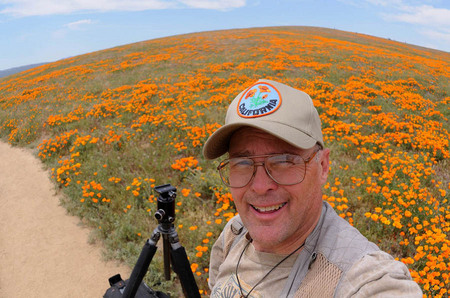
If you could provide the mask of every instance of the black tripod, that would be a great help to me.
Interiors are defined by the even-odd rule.
[[[185,296],[189,298],[200,297],[199,291],[191,269],[185,249],[179,242],[178,234],[175,230],[173,223],[175,219],[175,205],[176,189],[169,184],[158,186],[154,190],[160,194],[157,201],[158,211],[154,214],[159,223],[158,227],[154,230],[150,239],[148,239],[142,250],[137,262],[133,270],[122,297],[130,298],[135,297],[137,291],[147,271],[153,257],[157,249],[156,245],[162,234],[163,238],[164,268],[165,279],[170,281],[170,264],[172,263],[173,270],[176,272],[180,280]]]

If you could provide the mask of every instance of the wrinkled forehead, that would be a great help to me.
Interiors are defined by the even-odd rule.
[[[228,152],[230,156],[242,156],[266,154],[282,153],[301,154],[307,150],[296,147],[275,136],[257,128],[249,127],[243,127],[234,132],[230,140]]]

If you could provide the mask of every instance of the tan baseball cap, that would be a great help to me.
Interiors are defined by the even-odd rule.
[[[228,152],[229,142],[232,135],[237,129],[246,126],[257,128],[281,139],[299,148],[308,149],[313,147],[317,142],[324,148],[321,126],[321,122],[317,111],[309,95],[304,92],[286,85],[274,81],[266,80],[260,80],[243,91],[233,100],[228,109],[225,120],[225,125],[214,132],[208,139],[204,146],[203,151],[204,156],[208,159],[214,159]]]

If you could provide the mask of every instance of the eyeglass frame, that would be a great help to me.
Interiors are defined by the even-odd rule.
[[[280,153],[263,155],[246,156],[238,157],[234,157],[226,159],[220,162],[217,168],[222,181],[226,186],[233,188],[241,188],[245,187],[254,179],[256,172],[257,166],[263,166],[266,173],[274,182],[280,185],[286,186],[290,186],[294,185],[299,184],[305,179],[306,175],[306,169],[308,164],[316,155],[319,151],[323,150],[322,146],[316,144],[318,149],[313,152],[309,157],[305,159],[305,158],[297,154],[284,153]],[[300,157],[304,161],[305,167],[305,173],[301,181],[294,183],[289,184],[279,183],[269,172],[265,164],[267,157],[279,156],[283,155],[292,155]],[[229,161],[238,158],[245,158],[253,160],[253,172],[249,180],[244,186],[234,187],[226,183],[221,171],[221,170],[225,165],[229,164]],[[257,158],[262,158],[263,156],[265,161],[257,162],[252,159]]]

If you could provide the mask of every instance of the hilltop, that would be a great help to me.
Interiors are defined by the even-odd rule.
[[[209,135],[222,124],[228,103],[244,88],[260,78],[273,79],[301,89],[311,95],[321,117],[325,144],[331,148],[331,173],[323,197],[347,220],[371,240],[409,266],[412,275],[428,296],[439,297],[448,294],[450,269],[446,261],[450,253],[450,208],[448,203],[450,188],[449,142],[450,54],[366,35],[316,27],[268,27],[195,33],[151,40],[91,53],[40,66],[10,77],[0,79],[0,136],[13,145],[31,147],[46,166],[56,186],[65,197],[63,204],[71,213],[80,216],[92,229],[93,236],[103,241],[110,257],[124,260],[133,266],[144,241],[155,228],[155,219],[147,214],[156,210],[155,185],[170,183],[178,188],[176,222],[182,245],[186,246],[198,282],[205,295],[208,291],[206,284],[210,248],[228,219],[237,214],[230,193],[222,186],[213,162],[207,161],[201,156],[201,148]],[[153,264],[146,282],[173,293],[172,283],[163,281],[160,257]]]
[[[8,76],[14,74],[30,69],[46,64],[47,63],[35,63],[37,64],[33,64],[16,67],[3,70],[0,70],[0,78]]]

